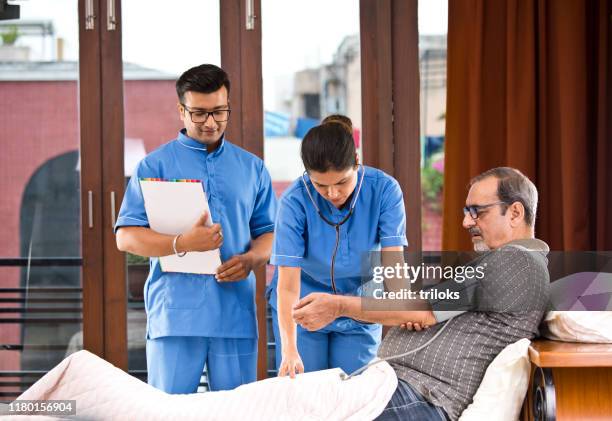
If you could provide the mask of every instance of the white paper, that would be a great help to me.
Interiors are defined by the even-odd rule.
[[[189,230],[201,216],[205,212],[209,212],[209,217],[205,225],[209,226],[213,224],[211,220],[207,199],[201,183],[197,182],[180,182],[139,180],[144,198],[145,207],[150,226],[155,231],[163,234],[176,235]],[[161,270],[165,272],[178,272],[204,274],[214,274],[221,263],[219,248],[211,251],[201,252],[189,252],[183,257],[172,255],[160,257]]]

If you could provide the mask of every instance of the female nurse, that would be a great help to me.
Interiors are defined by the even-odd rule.
[[[271,260],[278,270],[269,290],[269,299],[273,314],[273,327],[276,340],[276,360],[279,376],[339,367],[349,374],[375,357],[381,338],[381,326],[341,317],[317,331],[307,331],[292,320],[292,307],[303,297],[314,292],[349,295],[357,295],[361,285],[362,263],[371,250],[398,251],[408,244],[405,234],[405,211],[402,192],[396,180],[380,170],[360,165],[351,132],[350,119],[335,117],[311,129],[302,140],[301,156],[306,172],[283,193],[277,215],[275,237]]]

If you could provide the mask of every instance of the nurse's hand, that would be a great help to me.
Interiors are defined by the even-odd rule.
[[[304,328],[310,331],[315,331],[320,329],[327,325],[340,316],[340,304],[335,295],[324,293],[311,293],[299,301],[293,308],[293,320]]]
[[[278,375],[280,377],[288,375],[294,379],[296,374],[304,373],[304,367],[300,356],[297,350],[290,350],[286,352],[283,350],[282,360],[279,368]]]
[[[246,253],[240,255],[236,255],[225,262],[217,269],[216,279],[221,282],[227,282],[243,280],[249,275],[253,267],[253,260],[250,254]]]
[[[219,248],[223,242],[223,237],[220,224],[206,225],[209,216],[208,212],[204,212],[193,226],[186,232],[181,235],[177,241],[177,251],[207,251]]]

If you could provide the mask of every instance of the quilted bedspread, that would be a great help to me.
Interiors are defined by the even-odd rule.
[[[79,351],[69,356],[21,395],[18,400],[76,400],[76,418],[91,420],[242,420],[370,420],[379,415],[389,401],[397,386],[397,379],[394,371],[385,361],[371,367],[362,374],[347,381],[340,380],[340,369],[332,369],[298,375],[294,380],[287,377],[272,378],[241,386],[231,391],[225,391],[180,395],[170,395],[156,389],[129,375],[102,359],[86,351]]]

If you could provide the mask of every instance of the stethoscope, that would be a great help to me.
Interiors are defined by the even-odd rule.
[[[335,260],[339,244],[340,236],[340,227],[349,220],[353,213],[363,183],[365,171],[361,165],[362,171],[362,175],[355,195],[351,203],[348,214],[338,223],[331,221],[325,217],[317,205],[308,187],[305,177],[306,171],[302,174],[302,181],[309,198],[321,219],[329,225],[335,228],[336,236],[336,241],[331,260],[331,286],[334,294],[337,294],[334,275],[334,270]],[[429,345],[439,336],[440,336],[454,318],[452,317],[424,344],[414,349],[404,353],[390,356],[380,359],[376,359],[349,374],[342,372],[339,374],[342,381],[348,380],[360,374],[370,367],[384,361],[388,361],[404,357],[417,352],[425,348]]]
[[[349,374],[342,371],[340,373],[340,379],[344,381],[348,380],[360,374],[369,368],[380,363],[389,361],[408,356],[421,350],[425,348],[431,344],[435,339],[441,335],[450,323],[456,316],[453,316],[445,322],[445,323],[427,342],[420,346],[416,348],[409,351],[403,353],[390,356],[379,359],[375,359],[360,368]]]
[[[362,168],[362,173],[356,193],[352,199],[349,211],[346,215],[340,222],[336,223],[330,220],[324,215],[317,205],[312,195],[305,179],[306,171],[302,174],[302,181],[303,183],[309,198],[321,219],[329,225],[335,228],[336,240],[333,253],[331,259],[331,267],[330,271],[331,277],[331,286],[334,294],[338,294],[336,289],[334,272],[336,255],[338,250],[340,239],[340,227],[348,221],[353,214],[356,203],[359,196],[365,175],[365,171],[362,165],[358,165]],[[359,172],[359,167],[357,171]]]

